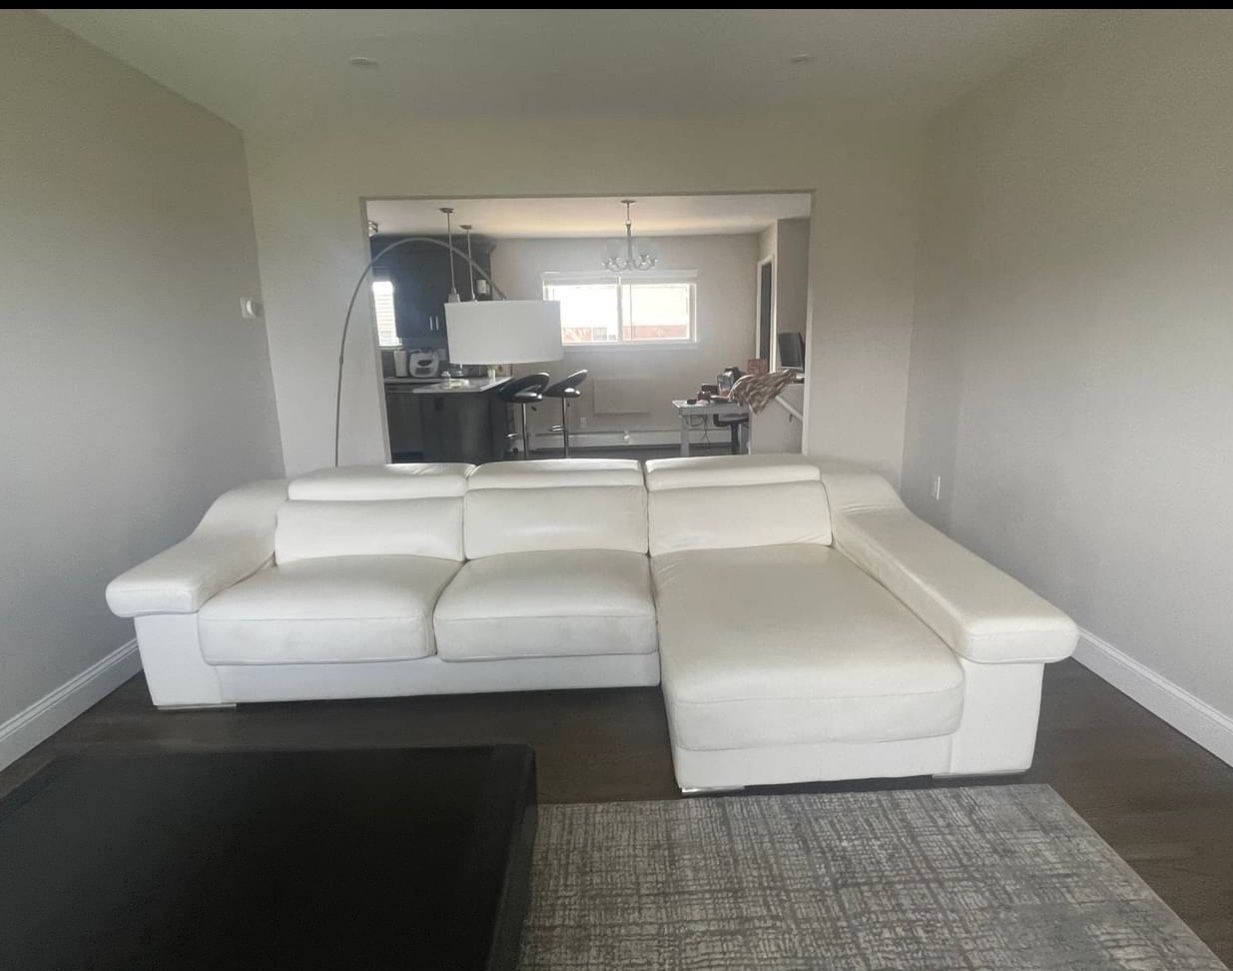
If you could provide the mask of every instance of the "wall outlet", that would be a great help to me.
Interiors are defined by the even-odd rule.
[[[942,476],[934,476],[931,485],[931,496],[936,501],[940,501],[942,488]]]
[[[584,415],[579,416],[579,427],[584,429],[588,427],[588,416]]]

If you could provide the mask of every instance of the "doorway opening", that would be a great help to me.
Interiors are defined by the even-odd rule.
[[[568,443],[573,456],[627,453],[635,457],[729,449],[729,431],[706,416],[682,417],[680,403],[703,396],[734,371],[758,373],[777,367],[776,334],[785,331],[805,332],[807,272],[786,291],[779,267],[807,266],[812,192],[509,198],[365,198],[364,209],[373,256],[402,237],[408,240],[374,267],[372,303],[384,379],[387,437],[392,461],[491,461],[512,458],[560,456]],[[555,360],[474,360],[451,353],[449,304],[493,300],[499,293],[514,301],[553,301],[561,306],[561,351]],[[754,451],[800,451],[800,407],[788,412],[772,404],[751,422],[746,444]],[[572,378],[578,394],[526,406],[526,436],[522,435],[523,410],[501,400],[500,384],[539,373],[551,378],[545,388]],[[758,427],[774,423],[790,426],[772,436]],[[804,394],[800,383],[785,392],[793,401]]]

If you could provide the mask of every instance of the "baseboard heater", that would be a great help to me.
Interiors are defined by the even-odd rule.
[[[622,447],[663,446],[678,445],[680,441],[680,429],[666,430],[646,430],[624,431],[617,430],[595,431],[570,430],[570,448],[601,447]],[[727,429],[705,428],[690,429],[690,444],[704,444],[727,445],[731,441]],[[534,433],[532,439],[534,449],[560,449],[562,445],[561,433]]]

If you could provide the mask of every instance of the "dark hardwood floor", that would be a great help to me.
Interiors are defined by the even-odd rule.
[[[246,705],[232,711],[159,712],[151,707],[142,677],[137,676],[0,775],[1,794],[62,753],[371,747],[523,741],[536,748],[542,802],[572,802],[678,798],[672,775],[665,714],[658,688],[435,697],[341,702]],[[1001,779],[967,779],[939,784],[1048,783],[1075,808],[1227,964],[1233,961],[1233,770],[1073,661],[1048,667],[1036,760],[1027,775]],[[815,791],[934,785],[929,779],[798,787]]]

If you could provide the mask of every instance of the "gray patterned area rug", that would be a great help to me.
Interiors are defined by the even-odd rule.
[[[1020,969],[1132,969],[1136,971],[1215,971],[1226,967],[1075,812],[1048,786],[1018,785],[927,790],[689,799],[680,801],[541,806],[530,905],[523,936],[522,971],[735,971]]]

